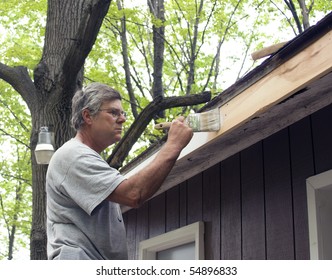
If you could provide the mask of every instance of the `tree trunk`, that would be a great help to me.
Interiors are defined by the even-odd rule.
[[[198,27],[200,20],[201,14],[203,7],[204,1],[200,0],[199,7],[196,13],[195,23],[194,24],[193,37],[190,42],[191,42],[190,47],[190,52],[189,65],[187,82],[186,93],[187,95],[191,94],[191,90],[193,85],[195,82],[195,64],[197,52],[198,29]],[[188,34],[191,34],[190,30],[188,30]],[[190,24],[188,24],[189,28]]]
[[[164,40],[165,27],[164,25],[165,19],[164,0],[152,0],[148,1],[149,7],[151,12],[155,18],[155,20],[159,20],[158,24],[153,24],[153,44],[154,48],[153,73],[153,85],[152,90],[154,100],[155,99],[164,98],[164,89],[162,77],[163,70],[164,56],[165,38]],[[165,113],[161,110],[155,118],[163,118]]]
[[[47,239],[46,232],[46,210],[45,177],[48,166],[37,165],[33,151],[37,145],[38,131],[41,126],[49,126],[55,132],[55,148],[59,147],[66,141],[73,136],[73,131],[70,125],[71,111],[71,100],[75,91],[82,86],[84,62],[94,43],[101,25],[110,5],[110,1],[102,0],[97,1],[93,0],[88,1],[80,0],[49,0],[43,57],[34,72],[34,83],[36,90],[32,103],[27,103],[31,111],[32,121],[31,146],[32,150],[33,196],[33,207],[31,241],[31,259],[47,259],[46,246]]]
[[[121,25],[119,29],[119,36],[120,34],[122,48],[123,66],[125,74],[126,86],[127,91],[129,96],[131,109],[133,114],[134,118],[137,118],[138,114],[138,108],[137,103],[135,97],[134,91],[131,80],[130,61],[129,63],[128,46],[127,36],[126,23],[126,18],[124,14],[121,18]],[[120,0],[117,0],[117,4],[118,8],[119,11],[123,10],[122,4],[121,4]]]
[[[34,71],[34,82],[30,77],[26,67],[21,66],[13,67],[0,63],[0,78],[7,82],[20,94],[30,110],[32,121],[32,128],[30,140],[32,171],[32,225],[30,239],[30,258],[34,260],[47,259],[46,240],[46,208],[45,177],[47,169],[47,165],[37,165],[34,152],[38,139],[38,134],[40,126],[49,126],[55,131],[55,148],[59,147],[73,135],[73,131],[70,126],[71,106],[71,100],[74,93],[82,84],[84,62],[94,43],[101,25],[110,5],[110,1],[102,0],[98,1],[92,0],[49,0],[44,48],[41,60]]]
[[[301,10],[302,18],[302,19],[304,30],[308,29],[310,27],[309,16],[309,10],[306,5],[305,0],[298,0],[299,5]]]

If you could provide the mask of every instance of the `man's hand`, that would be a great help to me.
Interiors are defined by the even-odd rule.
[[[193,136],[193,130],[189,127],[185,121],[185,117],[181,116],[174,120],[173,120],[170,128],[168,134],[168,139],[166,144],[171,146],[174,150],[176,152],[180,153],[183,148],[188,144]]]

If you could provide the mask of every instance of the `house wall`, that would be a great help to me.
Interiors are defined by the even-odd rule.
[[[332,107],[331,105],[313,114],[221,162],[147,202],[140,208],[127,211],[124,216],[126,222],[129,254],[129,259],[137,259],[139,241],[155,236],[198,221],[205,221],[205,259],[310,259],[306,191],[306,178],[313,175],[332,169]]]

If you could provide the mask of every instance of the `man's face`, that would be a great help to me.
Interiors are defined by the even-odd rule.
[[[91,132],[95,142],[99,144],[104,149],[109,146],[121,140],[123,127],[122,126],[126,119],[125,115],[123,111],[122,105],[120,100],[112,100],[114,101],[104,102],[101,106],[99,111],[93,118],[92,116]]]

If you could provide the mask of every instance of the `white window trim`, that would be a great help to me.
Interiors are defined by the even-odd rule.
[[[310,259],[315,260],[321,259],[322,245],[319,241],[320,240],[319,235],[320,221],[317,217],[318,212],[317,214],[316,195],[318,190],[327,187],[331,186],[332,178],[332,170],[327,171],[308,178],[306,181],[307,189],[308,218],[309,231],[310,253]]]
[[[195,259],[200,260],[204,259],[204,223],[200,221],[189,225],[185,226],[181,228],[171,231],[149,239],[140,242],[139,247],[139,260],[151,260],[156,259],[157,252],[168,249],[185,244],[192,242],[195,242]]]

